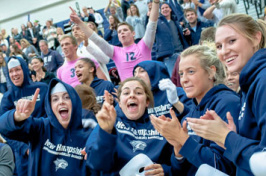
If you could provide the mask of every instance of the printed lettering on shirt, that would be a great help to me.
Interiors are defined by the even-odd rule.
[[[67,145],[58,144],[56,145],[51,142],[50,141],[48,138],[44,144],[43,150],[44,150],[51,154],[56,155],[64,156],[74,158],[79,160],[83,160],[83,154],[82,156],[81,152],[83,149],[78,147],[66,146]]]
[[[44,64],[44,66],[48,65],[48,58],[46,57],[43,58]]]
[[[164,104],[166,105],[162,105],[151,108],[148,108],[148,114],[155,114],[157,116],[166,115],[164,114],[169,114],[170,112],[170,110],[172,106],[171,104]]]
[[[133,152],[137,151],[138,150],[142,150],[143,151],[147,146],[147,144],[145,142],[136,140],[134,140],[129,143],[131,144],[133,148]]]
[[[153,129],[136,129],[132,127],[128,126],[128,128],[123,122],[119,121],[118,121],[116,125],[116,127],[117,131],[123,134],[129,135],[138,140],[142,139],[143,140],[152,139],[163,140],[163,137],[157,130]]]
[[[136,60],[135,53],[133,52],[128,52],[130,53],[126,53],[127,59],[126,61],[129,61]]]
[[[98,104],[102,104],[103,102],[103,97],[105,96],[97,96],[96,99]]]
[[[63,159],[61,159],[57,158],[54,162],[56,171],[59,169],[66,169],[66,168],[68,165],[67,161],[66,161]]]
[[[240,120],[244,117],[244,113],[246,106],[246,102],[245,102],[242,107],[240,113],[238,120]]]
[[[27,96],[20,98],[23,99],[32,100],[34,95],[30,95],[32,96]],[[38,94],[36,102],[39,101],[40,101],[40,94]],[[16,106],[18,101],[17,99],[15,102],[14,100],[14,105]]]
[[[70,77],[71,75],[71,78],[75,77],[75,70],[76,69],[72,68],[70,69],[71,73]]]

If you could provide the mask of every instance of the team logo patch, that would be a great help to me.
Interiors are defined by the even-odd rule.
[[[56,167],[56,171],[59,169],[66,169],[66,168],[68,165],[67,161],[66,161],[63,159],[59,159],[57,158],[54,162],[54,163]]]
[[[144,150],[146,148],[147,144],[145,142],[141,141],[133,140],[135,141],[131,141],[130,144],[131,144],[133,148],[133,152],[135,152],[137,150]]]

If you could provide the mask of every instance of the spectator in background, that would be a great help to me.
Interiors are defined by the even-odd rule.
[[[47,40],[48,42],[48,47],[51,49],[55,50],[56,48],[55,41],[57,36],[56,35],[56,29],[53,25],[52,27],[52,22],[51,20],[47,20],[46,23],[46,28],[44,28],[43,33],[43,38]]]
[[[189,46],[187,41],[184,36],[183,33],[182,29],[179,27],[179,23],[174,15],[172,15],[172,10],[169,5],[168,3],[162,3],[161,8],[161,14],[158,20],[158,25],[156,33],[156,40],[155,38],[156,44],[156,56],[157,60],[162,61],[163,61],[167,68],[168,72],[170,76],[171,77],[174,65],[180,53],[181,52]]]
[[[85,22],[89,22],[90,21],[95,22],[95,18],[93,14],[89,13],[88,12],[87,6],[86,8],[85,5],[82,9],[83,12],[81,16],[82,16],[82,20]]]
[[[28,32],[26,26],[23,24],[21,24],[21,31],[20,33],[21,39],[17,42],[21,42],[19,41],[23,38],[27,39],[28,33],[27,35]]]
[[[92,29],[94,31],[100,36],[103,37],[103,35],[101,31],[99,30],[98,29],[96,25],[97,24],[91,21],[87,23],[88,27]]]
[[[181,5],[184,10],[187,9],[191,8],[195,9],[196,7],[194,3],[193,4],[192,0],[184,0],[183,4],[181,4]]]
[[[31,61],[31,64],[33,72],[32,71],[31,77],[34,83],[35,82],[42,82],[47,84],[47,86],[54,77],[55,79],[55,75],[52,73],[47,71],[45,67],[44,68],[44,63],[42,59],[43,58],[37,57],[33,57]]]
[[[8,47],[6,48],[9,48],[9,42],[4,38],[3,34],[0,34],[0,44],[4,44]]]
[[[25,39],[21,39],[20,42],[22,49],[23,53],[28,57],[29,61],[28,60],[29,64],[31,62],[31,58],[35,56],[39,56],[39,54],[36,48],[28,42],[29,41]]]
[[[28,58],[22,50],[20,49],[19,48],[16,44],[12,44],[10,47],[10,53],[9,57],[13,56],[20,57],[23,59],[24,59],[24,61],[28,64],[29,63],[29,59]]]
[[[131,16],[129,16],[126,18],[126,22],[131,25],[134,29],[135,33],[135,42],[137,43],[141,40],[145,33],[145,27],[146,15],[141,16],[138,8],[135,4],[131,4],[130,7]]]
[[[140,16],[146,16],[146,15],[148,12],[148,4],[146,0],[135,0],[134,4],[137,6],[139,13]]]
[[[102,15],[100,13],[96,12],[95,11],[90,5],[88,8],[90,14],[94,15],[95,19],[95,23],[99,26],[96,28],[102,32],[103,35],[104,33],[103,23],[104,21]]]
[[[116,16],[114,15],[110,15],[109,18],[109,28],[106,29],[104,35],[104,39],[110,44],[116,46],[122,46],[122,45],[118,38],[117,27],[120,22]]]
[[[200,21],[201,20],[203,22],[207,22],[211,24],[212,26],[213,24],[214,23],[204,17],[203,15],[206,9],[212,5],[210,4],[209,0],[192,0],[192,1],[195,5],[195,9],[197,10],[197,14]]]
[[[2,43],[4,44],[0,44],[0,48],[1,48],[3,53],[7,56],[11,55],[10,54],[10,49],[5,45],[7,44]]]
[[[62,35],[63,36],[65,34],[62,28],[60,27],[58,27],[56,28],[57,34],[56,42],[59,42],[60,43],[60,39]],[[60,44],[56,47],[56,52],[57,50],[59,54],[63,57],[64,57],[64,55]]]
[[[14,156],[12,151],[9,145],[5,144],[6,142],[2,137],[0,134],[0,175],[3,176],[13,176],[14,169],[15,167]]]
[[[38,33],[40,37],[42,37],[42,30],[40,29],[42,29],[41,25],[40,25],[38,20],[35,20],[33,24],[35,29]],[[41,40],[41,38],[39,39]]]
[[[117,1],[118,0],[109,0],[109,3],[104,10],[104,14],[107,19],[109,19],[109,16],[112,15],[116,16],[117,18],[120,22],[124,21],[124,19],[122,9],[119,5]]]
[[[7,82],[8,80],[7,79],[8,71],[6,63],[4,56],[4,53],[0,52],[0,93],[4,94],[7,90],[8,86],[7,87]]]
[[[209,1],[211,5],[208,9],[206,9],[204,13],[204,17],[211,20],[217,25],[222,18],[230,14],[235,13],[236,13],[237,9],[237,6],[235,0],[209,0]]]
[[[237,72],[231,72],[226,69],[226,72],[225,85],[237,93],[241,92],[240,91],[239,78],[239,73]]]
[[[10,36],[6,33],[6,29],[1,29],[1,34],[3,39],[6,39],[7,40],[7,42],[9,42],[9,38]],[[6,45],[9,46],[9,45]],[[10,44],[8,43],[8,44]]]
[[[9,38],[10,48],[12,44],[16,44],[17,45],[20,50],[21,48],[21,47],[19,43],[20,42],[18,42],[12,37]]]
[[[55,51],[48,48],[48,44],[47,41],[43,40],[42,39],[39,43],[39,45],[41,52],[41,57],[44,63],[44,66],[48,72],[50,72],[56,75],[57,71],[57,69],[63,65],[64,61],[63,57],[57,52],[59,51]]]
[[[18,33],[18,29],[17,28],[13,28],[13,37],[17,42],[21,42],[19,41],[22,39],[21,34]]]
[[[30,21],[27,22],[27,28],[28,32],[27,33],[28,35],[27,39],[31,45],[32,44],[39,52],[40,50],[38,44],[38,43],[40,39],[39,34],[38,32]]]
[[[189,9],[185,9],[184,12],[185,17],[188,22],[186,26],[185,24],[184,34],[189,44],[190,45],[194,45],[199,44],[200,37],[201,33],[204,28],[210,27],[210,24],[208,23],[203,22],[199,20],[197,14],[196,10],[192,8],[187,8]]]

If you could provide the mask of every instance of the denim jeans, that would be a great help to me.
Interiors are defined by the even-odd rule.
[[[163,62],[167,68],[168,72],[171,78],[172,75],[172,72],[176,61],[178,57],[180,54],[181,53],[175,53],[171,56],[167,57],[163,59]]]

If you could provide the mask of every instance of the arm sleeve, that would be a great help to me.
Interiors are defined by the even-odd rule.
[[[87,164],[91,169],[101,171],[107,171],[105,172],[111,171],[115,163],[115,153],[116,145],[116,135],[113,135],[108,133],[103,130],[97,125],[94,129],[87,141],[86,146],[87,160]],[[104,160],[104,165],[103,163]]]
[[[151,49],[152,49],[153,44],[155,40],[155,37],[157,25],[157,21],[155,22],[153,22],[149,20],[148,24],[147,25],[145,33],[143,39],[144,43]]]
[[[15,169],[14,157],[11,149],[8,145],[4,145],[0,150],[0,176],[11,176],[13,175],[14,167]]]
[[[58,68],[63,65],[64,61],[63,57],[58,53],[60,52],[55,52],[56,61],[57,65],[57,69]]]
[[[89,44],[86,49],[87,49],[88,52],[92,55],[93,55],[96,60],[100,63],[105,64],[109,63],[109,59],[110,60],[108,56],[103,53],[102,50],[98,49],[100,48],[93,43],[95,42],[89,41]]]
[[[121,7],[117,7],[116,9],[116,13],[118,17],[118,19],[124,19],[123,14],[122,8]]]
[[[253,113],[255,117],[249,117],[247,116],[243,118],[255,118],[256,122],[257,122],[257,126],[253,126],[253,128],[258,128],[260,134],[257,134],[258,138],[256,139],[251,139],[244,137],[241,136],[233,132],[229,133],[226,138],[225,143],[226,150],[224,155],[229,159],[239,168],[251,172],[249,165],[249,160],[250,158],[255,152],[262,151],[261,147],[266,145],[266,105],[265,101],[266,91],[265,92],[266,81],[264,77],[256,86],[256,90],[254,93],[254,97],[251,97],[252,101],[253,102],[249,102],[250,106],[252,106],[252,112],[249,113]],[[250,129],[246,129],[244,130],[248,130]]]
[[[110,58],[112,58],[114,53],[114,47],[107,42],[102,38],[99,36],[94,32],[93,33],[89,39],[93,41],[103,52],[105,54]]]

